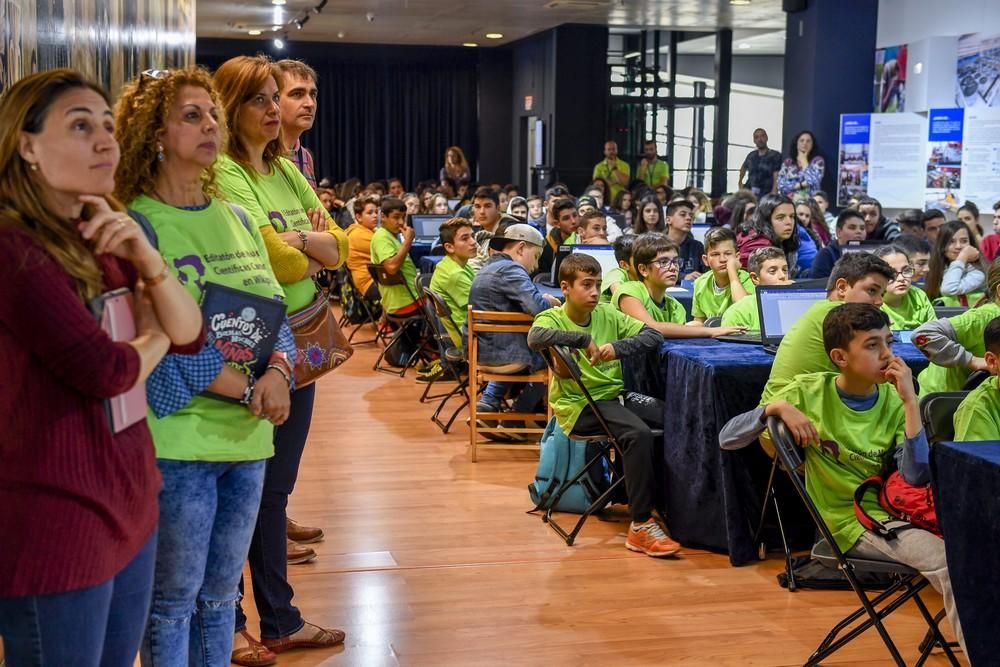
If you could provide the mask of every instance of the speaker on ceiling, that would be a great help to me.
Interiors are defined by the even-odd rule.
[[[783,0],[782,5],[783,11],[790,13],[804,11],[807,6],[807,0]]]

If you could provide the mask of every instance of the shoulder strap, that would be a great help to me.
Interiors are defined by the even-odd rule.
[[[144,215],[133,209],[127,209],[127,214],[139,224],[147,238],[153,247],[158,249],[158,237],[155,230],[149,221]]]

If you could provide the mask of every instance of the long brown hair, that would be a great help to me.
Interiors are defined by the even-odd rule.
[[[216,71],[213,78],[215,89],[221,97],[229,127],[229,140],[227,154],[245,169],[255,179],[258,173],[252,166],[248,148],[241,134],[239,126],[243,104],[249,100],[263,87],[268,77],[272,77],[276,84],[281,80],[281,74],[271,59],[262,55],[256,56],[238,56],[226,61]],[[273,170],[278,168],[278,162],[285,152],[280,131],[278,137],[267,144],[264,151],[263,160]]]
[[[990,265],[987,272],[987,276],[986,289],[983,297],[976,302],[973,307],[978,307],[988,303],[1000,303],[1000,258],[996,258]]]
[[[462,177],[469,169],[468,163],[463,151],[459,146],[456,145],[446,148],[444,168],[445,167],[446,174],[454,178]],[[447,158],[448,154],[454,152],[458,158],[458,163],[460,167],[460,171],[456,174],[452,174]]]
[[[86,301],[98,296],[102,289],[102,275],[93,252],[76,229],[44,204],[42,189],[28,163],[20,156],[19,147],[21,133],[37,134],[41,131],[53,104],[63,94],[76,89],[89,89],[100,95],[110,107],[111,101],[106,91],[75,70],[55,69],[30,75],[18,81],[0,97],[0,224],[17,226],[28,232],[63,268],[74,280],[79,295]],[[109,199],[112,209],[121,210],[120,204]]]
[[[979,246],[972,231],[960,220],[949,221],[939,229],[935,245],[930,256],[929,264],[924,286],[924,291],[929,298],[933,300],[941,296],[941,286],[944,273],[950,263],[945,254],[947,248],[955,234],[965,229],[969,238],[969,243],[978,250]],[[982,257],[975,262],[970,264],[984,271]]]

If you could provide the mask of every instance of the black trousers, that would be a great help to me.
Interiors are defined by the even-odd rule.
[[[624,405],[618,400],[596,401],[601,414],[624,451],[624,468],[626,488],[629,500],[629,508],[632,520],[637,523],[645,522],[650,518],[654,500],[654,445],[651,427],[662,428],[664,402],[658,399],[633,392],[626,392],[623,396]],[[582,435],[598,435],[604,432],[593,410],[587,405],[578,419],[572,432]]]

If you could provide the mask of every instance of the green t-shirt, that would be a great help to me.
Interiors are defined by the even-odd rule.
[[[890,318],[892,330],[913,330],[928,321],[935,319],[934,309],[929,299],[923,291],[911,286],[904,295],[901,303],[895,307],[890,306],[886,303],[882,303],[881,310]]]
[[[598,304],[592,313],[589,325],[582,327],[573,322],[567,315],[563,306],[548,309],[538,314],[532,326],[564,331],[589,333],[594,344],[598,346],[636,335],[644,326],[642,322],[621,313],[608,304]],[[575,355],[580,368],[583,382],[595,401],[615,399],[624,389],[621,362],[617,359],[592,366],[585,355]],[[549,389],[549,401],[561,429],[567,434],[571,433],[576,422],[587,403],[574,381],[551,377]]]
[[[1000,315],[1000,305],[988,303],[979,307],[971,309],[957,316],[948,318],[956,334],[956,342],[977,357],[983,357],[985,353],[983,335],[985,328],[992,320]],[[932,363],[917,376],[921,397],[931,392],[952,391],[959,391],[971,373],[967,367],[957,367],[949,368]]]
[[[693,289],[692,312],[692,317],[708,318],[722,315],[733,303],[731,292],[731,286],[727,285],[723,290],[717,292],[715,288],[714,273],[709,270],[695,280]],[[738,275],[741,283],[748,293],[748,298],[753,298],[755,287],[749,273],[741,268]]]
[[[1000,387],[997,376],[989,378],[968,394],[954,414],[955,436],[955,441],[995,441],[1000,440]]]
[[[939,295],[934,302],[944,307],[974,307],[977,302],[984,296],[984,292],[977,291],[966,294],[963,302],[962,296],[956,295]]]
[[[200,303],[205,284],[211,282],[267,298],[284,297],[281,287],[274,278],[259,229],[255,227],[249,232],[227,203],[214,199],[206,209],[192,211],[172,207],[145,196],[140,196],[128,206],[146,217],[156,233],[158,250],[187,291]],[[255,416],[244,406],[198,395],[185,407],[161,419],[150,410],[147,418],[158,458],[191,461],[244,461],[264,459],[273,455],[273,425]]]
[[[654,187],[658,184],[665,182],[669,175],[669,169],[667,165],[663,160],[657,159],[653,164],[647,163],[647,167],[644,169],[637,167],[636,177],[650,187]]]
[[[410,257],[406,255],[401,269],[406,285],[379,286],[382,307],[388,313],[393,313],[415,302],[412,294],[415,289],[416,268]],[[373,235],[371,245],[371,263],[376,264],[382,264],[385,260],[394,256],[398,253],[402,245],[398,238],[383,227],[379,227]]]
[[[595,165],[592,174],[592,179],[603,178],[609,185],[611,189],[610,195],[606,200],[609,205],[613,204],[615,198],[619,192],[623,190],[625,186],[618,184],[617,179],[612,178],[612,174],[624,173],[628,177],[631,173],[629,165],[620,158],[616,160],[614,171],[608,167],[607,160],[603,160]]]
[[[448,255],[437,264],[431,278],[430,289],[442,298],[448,306],[451,312],[450,321],[446,319],[442,322],[455,346],[461,348],[462,344],[461,329],[466,320],[469,294],[474,275],[472,268],[468,264],[461,266]],[[456,332],[451,325],[451,321],[459,328]]]
[[[805,474],[807,491],[831,531],[838,546],[844,551],[848,551],[865,531],[854,513],[854,492],[861,482],[880,471],[887,452],[905,442],[905,410],[903,402],[890,384],[879,384],[876,404],[864,411],[856,411],[845,405],[836,388],[837,373],[814,373],[799,376],[774,396],[775,400],[785,399],[805,414],[818,430],[820,444],[807,447],[805,451]],[[888,519],[888,515],[880,506],[874,494],[867,494],[862,504],[869,515],[879,520]]]
[[[615,285],[629,281],[630,279],[625,269],[617,267],[609,271],[603,279],[602,284],[602,291],[600,297],[600,302],[605,303],[610,303],[612,296],[612,289]]]
[[[679,324],[684,324],[686,319],[686,313],[681,303],[668,294],[664,294],[664,300],[661,305],[654,302],[644,283],[637,281],[629,281],[621,284],[612,298],[612,305],[621,311],[620,302],[621,296],[629,296],[639,300],[653,319],[658,322],[669,322]]]
[[[823,341],[822,328],[824,318],[834,308],[842,304],[842,302],[825,299],[812,305],[790,329],[782,339],[773,362],[769,378],[762,395],[760,405],[768,404],[774,395],[793,380],[798,374],[835,371],[835,367],[827,355]]]
[[[747,297],[731,305],[724,313],[722,317],[721,325],[725,327],[741,326],[750,331],[760,331],[760,327],[758,302],[754,293]]]
[[[307,211],[314,208],[324,209],[322,204],[306,179],[291,162],[284,158],[279,158],[278,167],[269,175],[254,176],[226,155],[216,162],[219,187],[227,198],[245,209],[253,222],[260,226],[271,224],[278,233],[297,230],[308,232],[313,230]],[[289,314],[297,311],[310,304],[315,298],[317,288],[311,276],[283,286],[286,294]]]

